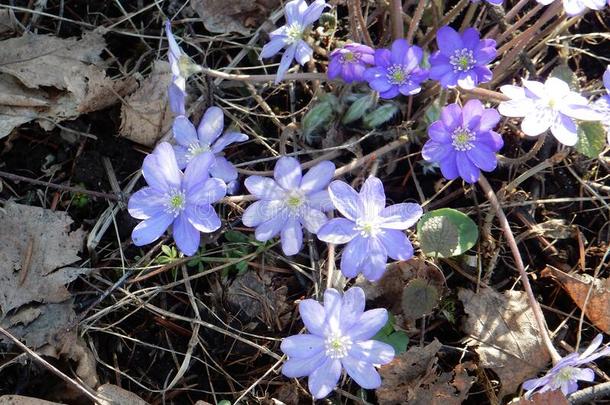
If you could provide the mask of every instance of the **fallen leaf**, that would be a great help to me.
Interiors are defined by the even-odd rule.
[[[12,31],[14,28],[13,23],[11,19],[10,14],[8,9],[3,9],[1,10],[0,11],[0,34],[4,33],[5,32]]]
[[[140,87],[126,99],[126,103],[122,105],[121,114],[121,124],[120,131],[121,135],[135,142],[148,146],[153,146],[162,135],[169,130],[172,124],[173,116],[169,108],[167,90],[171,80],[171,71],[168,63],[164,61],[155,61],[151,74],[141,82]]]
[[[588,319],[597,327],[606,333],[610,333],[610,279],[604,278],[595,278],[586,274],[568,274],[558,269],[549,266],[542,272],[542,276],[551,276],[559,282],[579,308],[583,310]],[[587,305],[585,309],[585,301]]]
[[[234,0],[230,1],[222,0],[191,0],[191,6],[202,20],[206,29],[211,32],[216,33],[222,33],[237,32],[244,35],[250,34],[250,28],[260,26],[268,16],[271,10],[275,9],[279,4],[279,0]]]
[[[569,402],[562,392],[559,389],[554,391],[549,391],[542,393],[537,393],[533,395],[531,399],[520,398],[518,402],[512,404],[517,405],[569,405]]]
[[[467,316],[464,321],[463,328],[468,335],[467,344],[474,347],[480,358],[480,366],[492,369],[498,376],[503,384],[499,396],[514,392],[525,379],[536,376],[550,361],[550,357],[542,341],[535,319],[524,292],[516,291],[505,291],[503,295],[487,287],[476,294],[468,289],[459,289],[458,295],[463,304]]]
[[[18,395],[4,395],[0,397],[0,405],[64,405],[56,402],[52,402],[40,399]]]
[[[105,384],[97,388],[98,395],[101,399],[101,405],[113,405],[117,404],[124,405],[148,405],[148,403],[135,394],[131,392],[112,384]]]
[[[467,370],[477,368],[471,362],[457,364],[452,372],[444,372],[439,375],[434,374],[427,381],[423,381],[412,393],[408,401],[402,402],[411,405],[461,405],[466,398],[471,387],[477,378],[468,375]]]
[[[382,378],[382,386],[375,391],[380,405],[400,404],[405,403],[409,393],[416,389],[420,384],[421,377],[435,369],[436,361],[436,354],[440,349],[442,345],[436,338],[435,340],[423,348],[418,346],[413,346],[408,350],[400,355],[395,357],[392,362],[381,367],[379,371]]]
[[[46,130],[54,128],[54,122],[77,118],[80,114],[105,108],[115,103],[122,97],[134,90],[135,82],[133,78],[113,80],[106,76],[105,63],[100,56],[106,45],[100,30],[84,33],[82,38],[60,38],[48,35],[26,34],[20,37],[0,41],[0,91],[4,96],[0,98],[0,138],[7,136],[16,126],[35,120]]]

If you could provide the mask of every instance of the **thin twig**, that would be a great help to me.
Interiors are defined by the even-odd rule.
[[[592,402],[595,400],[600,400],[606,398],[610,396],[610,382],[607,382],[599,384],[575,392],[568,397],[569,403],[573,405],[583,404]]]
[[[426,0],[419,0],[411,21],[407,35],[407,42],[411,45],[416,31],[423,16],[425,6],[429,2]],[[398,4],[401,1],[397,0]],[[402,7],[401,12],[402,14]]]
[[[393,39],[396,40],[404,37],[404,29],[402,16],[403,12],[402,5],[402,0],[392,0],[391,9],[391,16]]]
[[[494,191],[485,177],[481,174],[479,179],[479,183],[488,200],[494,209],[514,258],[515,264],[518,270],[537,324],[541,334],[543,342],[549,353],[554,365],[562,358],[552,343],[543,313],[538,302],[535,297],[533,292],[516,242],[508,221]]]

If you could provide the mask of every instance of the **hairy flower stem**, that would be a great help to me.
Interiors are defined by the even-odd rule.
[[[391,5],[391,15],[392,29],[393,39],[396,40],[404,37],[404,32],[403,19],[402,15],[403,13],[402,4],[402,0],[392,0]]]
[[[479,179],[479,183],[485,195],[494,209],[514,258],[515,264],[521,277],[521,281],[524,287],[537,324],[541,334],[543,342],[547,349],[554,365],[562,358],[552,343],[544,317],[544,315],[539,304],[534,295],[515,239],[507,219],[494,191],[485,177],[481,174]]]
[[[427,0],[420,0],[413,15],[412,19],[407,35],[407,41],[410,45],[413,43],[413,39],[416,31],[423,16],[424,9],[428,2]],[[396,0],[396,2],[400,3],[400,0]],[[402,6],[401,9],[402,12]]]

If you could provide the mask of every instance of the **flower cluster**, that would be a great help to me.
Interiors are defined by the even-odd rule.
[[[561,0],[565,11],[569,16],[573,16],[578,15],[584,13],[587,9],[596,10],[602,10],[608,3],[610,6],[610,0],[607,4],[607,0]],[[543,5],[548,5],[552,3],[557,0],[535,0],[539,3]]]

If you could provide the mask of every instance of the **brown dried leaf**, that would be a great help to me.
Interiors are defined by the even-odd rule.
[[[507,291],[503,294],[498,293],[491,289],[480,289],[478,294],[466,289],[460,289],[458,293],[459,299],[463,302],[465,311],[467,315],[463,325],[464,331],[470,336],[467,342],[469,346],[474,346],[480,358],[480,366],[493,369],[502,382],[501,396],[515,391],[522,381],[535,375],[549,363],[550,357],[542,341],[535,319],[524,292],[514,291]]]
[[[606,333],[610,333],[610,279],[604,278],[595,278],[586,274],[568,274],[560,270],[553,267],[548,267],[542,272],[542,276],[552,276],[559,282],[579,308],[584,311],[588,319],[597,327]],[[586,308],[584,308],[586,302]]]
[[[468,375],[467,369],[473,369],[473,363],[469,363],[458,364],[452,372],[444,372],[421,385],[411,393],[409,400],[404,402],[410,405],[461,405],[466,398],[471,387],[477,378]]]
[[[155,61],[151,75],[143,80],[138,90],[128,97],[121,110],[121,124],[120,131],[121,135],[135,142],[148,146],[153,146],[156,142],[171,126],[173,117],[167,101],[167,89],[171,81],[171,71],[168,63],[164,61]]]
[[[378,400],[381,405],[385,405],[406,403],[409,393],[414,391],[420,385],[421,377],[428,372],[434,370],[436,363],[436,354],[440,349],[442,345],[437,339],[422,348],[415,345],[405,352],[395,357],[392,362],[381,367],[379,371],[382,378],[382,386],[376,390]]]
[[[250,34],[250,28],[260,26],[268,16],[271,10],[276,8],[279,4],[279,0],[234,0],[230,1],[222,0],[191,0],[191,6],[200,17],[208,31],[216,33],[222,33],[237,32],[244,35]]]
[[[18,395],[4,395],[0,397],[0,405],[64,405],[56,402],[52,402],[40,399]]]
[[[0,34],[4,33],[5,32],[12,31],[14,28],[13,23],[11,19],[10,14],[8,9],[3,9],[1,10],[0,11]]]
[[[148,405],[148,403],[135,394],[131,392],[112,384],[105,384],[97,388],[98,395],[101,399],[101,405],[113,405],[117,404],[124,405]]]
[[[541,393],[537,393],[533,395],[531,399],[522,398],[517,402],[513,405],[568,405],[569,402],[562,392],[558,390]]]

